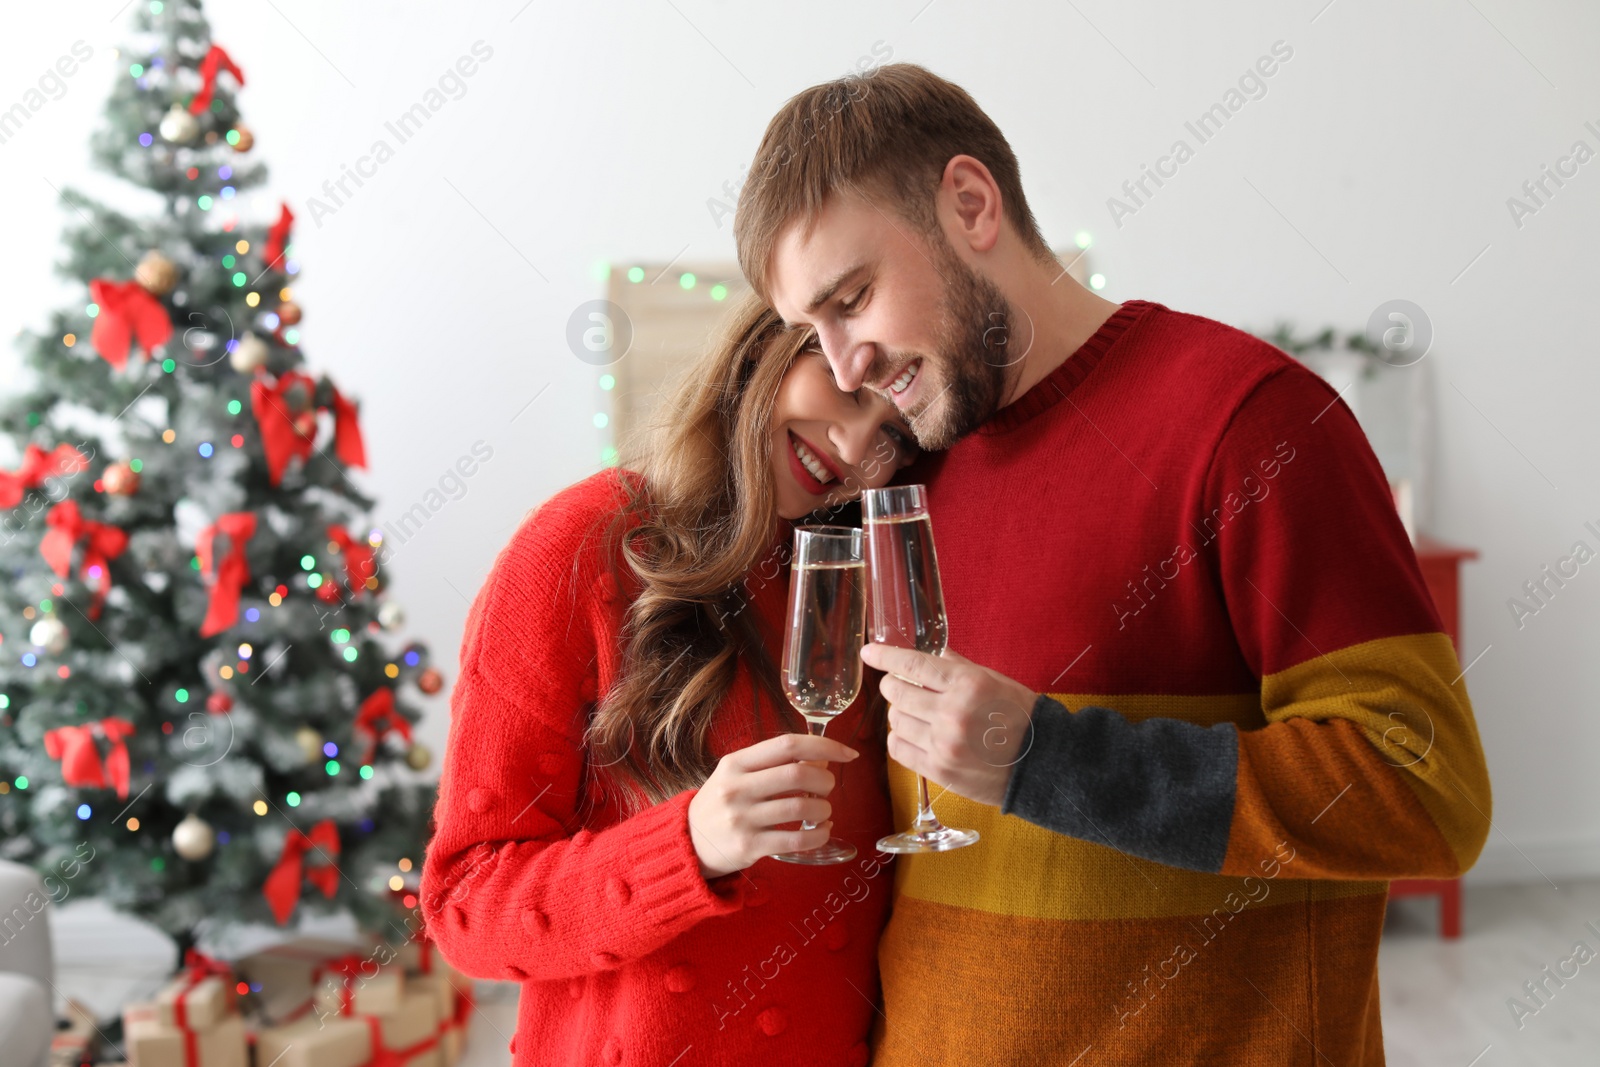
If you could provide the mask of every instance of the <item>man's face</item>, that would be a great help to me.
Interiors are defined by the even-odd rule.
[[[867,388],[889,400],[903,414],[923,449],[945,449],[987,419],[1001,405],[1016,357],[1006,346],[1014,316],[1000,289],[960,260],[940,229],[926,240],[892,210],[852,197],[830,196],[809,239],[801,241],[799,223],[792,223],[777,240],[772,263],[771,303],[788,325],[813,327],[842,390]]]

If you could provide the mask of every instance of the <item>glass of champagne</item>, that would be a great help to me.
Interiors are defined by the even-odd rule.
[[[916,484],[865,491],[863,498],[863,513],[871,575],[871,638],[874,642],[942,655],[947,645],[947,621],[924,485]],[[978,831],[945,827],[934,814],[925,777],[917,776],[917,812],[911,829],[878,840],[878,850],[893,853],[942,852],[971,845],[979,839]]]
[[[796,527],[781,681],[789,701],[806,720],[812,736],[822,736],[828,723],[850,706],[859,693],[864,669],[859,654],[864,641],[866,580],[862,530],[843,526]],[[831,838],[823,845],[810,850],[773,855],[774,859],[801,864],[830,864],[847,862],[857,855],[855,847],[840,838]],[[802,829],[816,829],[812,823],[801,822]]]

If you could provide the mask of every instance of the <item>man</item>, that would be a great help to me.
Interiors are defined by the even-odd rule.
[[[744,273],[792,328],[815,331],[841,389],[873,389],[899,406],[929,454],[899,480],[927,482],[954,650],[942,658],[872,645],[862,659],[889,673],[891,788],[902,827],[910,821],[916,772],[929,777],[945,824],[980,830],[980,842],[957,851],[900,857],[892,919],[880,947],[884,1015],[874,1041],[878,1067],[1068,1063],[1382,1064],[1376,960],[1390,878],[1458,876],[1474,862],[1490,827],[1488,776],[1459,662],[1428,593],[1379,466],[1349,408],[1322,380],[1278,350],[1233,328],[1147,301],[1107,302],[1066,278],[1032,219],[1006,139],[963,90],[914,65],[898,64],[801,92],[770,123],[738,205],[735,232]]]

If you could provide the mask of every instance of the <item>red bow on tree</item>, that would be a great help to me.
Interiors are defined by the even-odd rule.
[[[395,707],[392,688],[384,686],[370,694],[361,705],[353,727],[354,731],[367,739],[366,751],[360,762],[365,765],[370,763],[379,742],[390,733],[396,733],[404,740],[410,743],[412,736],[410,723],[398,713]]]
[[[279,217],[269,230],[264,252],[266,265],[269,269],[276,264],[285,251],[294,216],[287,203],[282,203]]]
[[[244,74],[220,46],[213,44],[202,60],[199,69],[203,84],[189,105],[189,111],[194,114],[199,114],[210,106],[215,88],[215,80],[220,68],[230,72],[241,86],[245,84]]]
[[[47,731],[43,739],[48,758],[60,760],[63,782],[68,786],[100,788],[115,787],[119,799],[126,799],[129,790],[130,772],[130,757],[124,740],[135,732],[133,723],[118,717],[109,717],[94,723],[66,726]],[[98,743],[102,738],[110,744],[106,757],[102,760]]]
[[[341,850],[337,829],[332,819],[324,819],[313,826],[309,834],[293,828],[285,839],[282,854],[263,884],[263,894],[279,925],[284,925],[300,899],[302,880],[309,880],[330,900],[335,894],[340,876],[336,863]],[[305,867],[304,855],[313,848],[322,852],[328,861],[326,865]]]
[[[235,512],[220,516],[217,521],[202,530],[197,540],[196,551],[203,577],[212,582],[206,616],[201,624],[200,636],[208,637],[232,626],[237,621],[240,592],[251,577],[244,547],[256,531],[257,517],[251,512]],[[228,542],[219,561],[217,557],[216,537],[225,536]]]
[[[372,550],[366,542],[353,539],[344,525],[332,524],[327,527],[327,534],[331,542],[339,546],[345,561],[346,583],[352,594],[364,589],[369,578],[374,577],[376,569]]]
[[[252,409],[258,423],[268,464],[271,485],[278,486],[290,460],[298,456],[304,462],[313,449],[317,429],[315,399],[316,383],[309,375],[288,370],[269,385],[263,377],[256,377],[251,386]],[[348,466],[365,467],[364,443],[360,432],[355,405],[330,386],[335,423],[335,451],[339,459]]]
[[[90,282],[91,299],[99,308],[91,333],[90,340],[97,352],[119,371],[125,366],[131,340],[136,338],[147,357],[155,346],[165,343],[173,334],[169,315],[159,300],[136,281],[115,282],[107,279],[95,279]]]
[[[109,560],[121,554],[128,544],[128,535],[116,526],[84,519],[75,500],[66,500],[56,505],[47,513],[46,524],[51,527],[40,540],[40,553],[57,576],[68,577],[75,545],[81,540],[85,542],[80,567],[80,575],[97,586],[86,616],[92,620],[98,618],[110,587]]]
[[[0,471],[0,508],[16,507],[22,500],[26,489],[40,487],[48,477],[76,473],[87,467],[88,461],[73,445],[61,444],[49,453],[31,442],[26,448],[21,465],[16,472]]]

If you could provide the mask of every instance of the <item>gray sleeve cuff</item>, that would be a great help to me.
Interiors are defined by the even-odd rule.
[[[1053,831],[1175,867],[1214,873],[1220,870],[1226,854],[1235,797],[1239,737],[1233,724],[1225,723],[1208,728],[1180,720],[1156,718],[1134,723],[1108,707],[1086,706],[1073,713],[1057,701],[1041,694],[1034,703],[1030,746],[1012,769],[1000,810]]]

